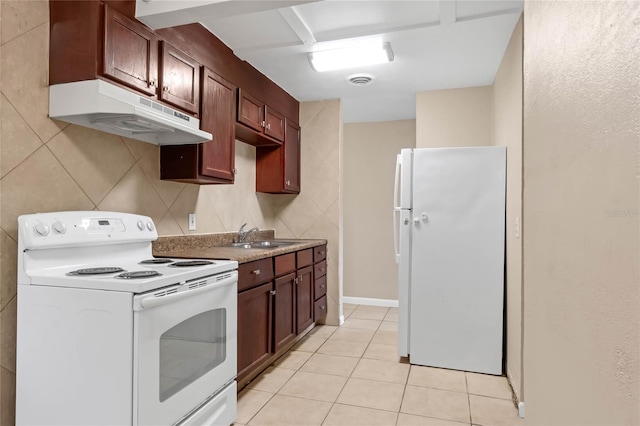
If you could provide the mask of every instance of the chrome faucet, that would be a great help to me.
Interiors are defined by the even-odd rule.
[[[259,231],[259,228],[257,227],[252,228],[247,231],[244,231],[245,225],[246,227],[247,223],[244,223],[240,228],[238,232],[238,243],[244,243],[246,239],[252,232]]]

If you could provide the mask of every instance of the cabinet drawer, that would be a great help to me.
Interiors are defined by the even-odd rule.
[[[326,294],[326,275],[323,276],[315,279],[314,298],[318,299]]]
[[[275,257],[275,276],[280,276],[287,273],[295,271],[296,265],[296,257],[294,252],[287,254]]]
[[[242,264],[239,265],[238,272],[238,291],[246,290],[255,286],[272,280],[274,276],[273,267],[273,263],[271,258],[268,258]]]
[[[303,250],[299,251],[296,253],[297,259],[297,268],[299,268],[307,266],[312,264],[313,260],[313,249],[306,249],[308,250]]]
[[[326,250],[327,246],[326,245],[322,245],[314,248],[314,262],[316,263],[318,262],[326,259]]]
[[[326,316],[327,312],[327,297],[326,295],[314,302],[314,321],[317,321],[322,319]]]
[[[322,276],[325,276],[327,271],[326,265],[326,261],[322,260],[324,261],[318,263],[314,265],[314,276],[316,279]]]

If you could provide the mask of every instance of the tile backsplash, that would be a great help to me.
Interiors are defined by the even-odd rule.
[[[98,210],[131,212],[151,216],[156,223],[160,235],[189,234],[187,222],[189,212],[197,215],[197,233],[234,232],[244,223],[264,229],[274,229],[277,238],[323,238],[328,240],[328,323],[338,324],[338,262],[340,153],[342,141],[341,104],[339,100],[301,103],[300,123],[302,129],[301,194],[297,196],[255,193],[255,147],[236,141],[236,181],[234,185],[213,185],[201,186],[159,180],[159,148],[153,145],[48,119],[48,65],[49,29],[47,1],[2,1],[0,5],[1,22],[0,68],[1,86],[0,236],[1,272],[0,295],[0,424],[14,424],[15,382],[17,216],[28,213],[64,210]]]

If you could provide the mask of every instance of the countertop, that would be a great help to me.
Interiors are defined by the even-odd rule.
[[[245,263],[327,244],[327,240],[321,239],[273,239],[273,231],[261,231],[255,235],[249,241],[270,240],[288,242],[293,242],[293,244],[275,248],[241,248],[224,246],[234,241],[234,234],[208,234],[184,236],[161,237],[154,243],[153,252],[154,256],[158,257],[204,259],[215,259],[234,260],[240,263]]]

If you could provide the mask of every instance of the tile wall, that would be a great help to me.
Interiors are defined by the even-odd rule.
[[[235,185],[200,186],[159,180],[159,150],[156,146],[48,119],[48,2],[35,0],[13,1],[1,0],[0,5],[1,14],[0,63],[1,158],[0,165],[0,243],[1,265],[0,304],[0,424],[14,424],[15,375],[17,215],[40,211],[77,210],[112,210],[138,213],[152,217],[161,235],[187,234],[187,214],[197,213],[197,233],[235,231],[242,223],[275,230],[277,237],[325,238],[329,241],[328,278],[329,311],[327,323],[338,324],[338,257],[340,153],[342,141],[341,105],[339,100],[302,103],[299,123],[302,128],[302,193],[298,196],[255,194],[255,148],[236,141],[236,165],[238,172]]]

